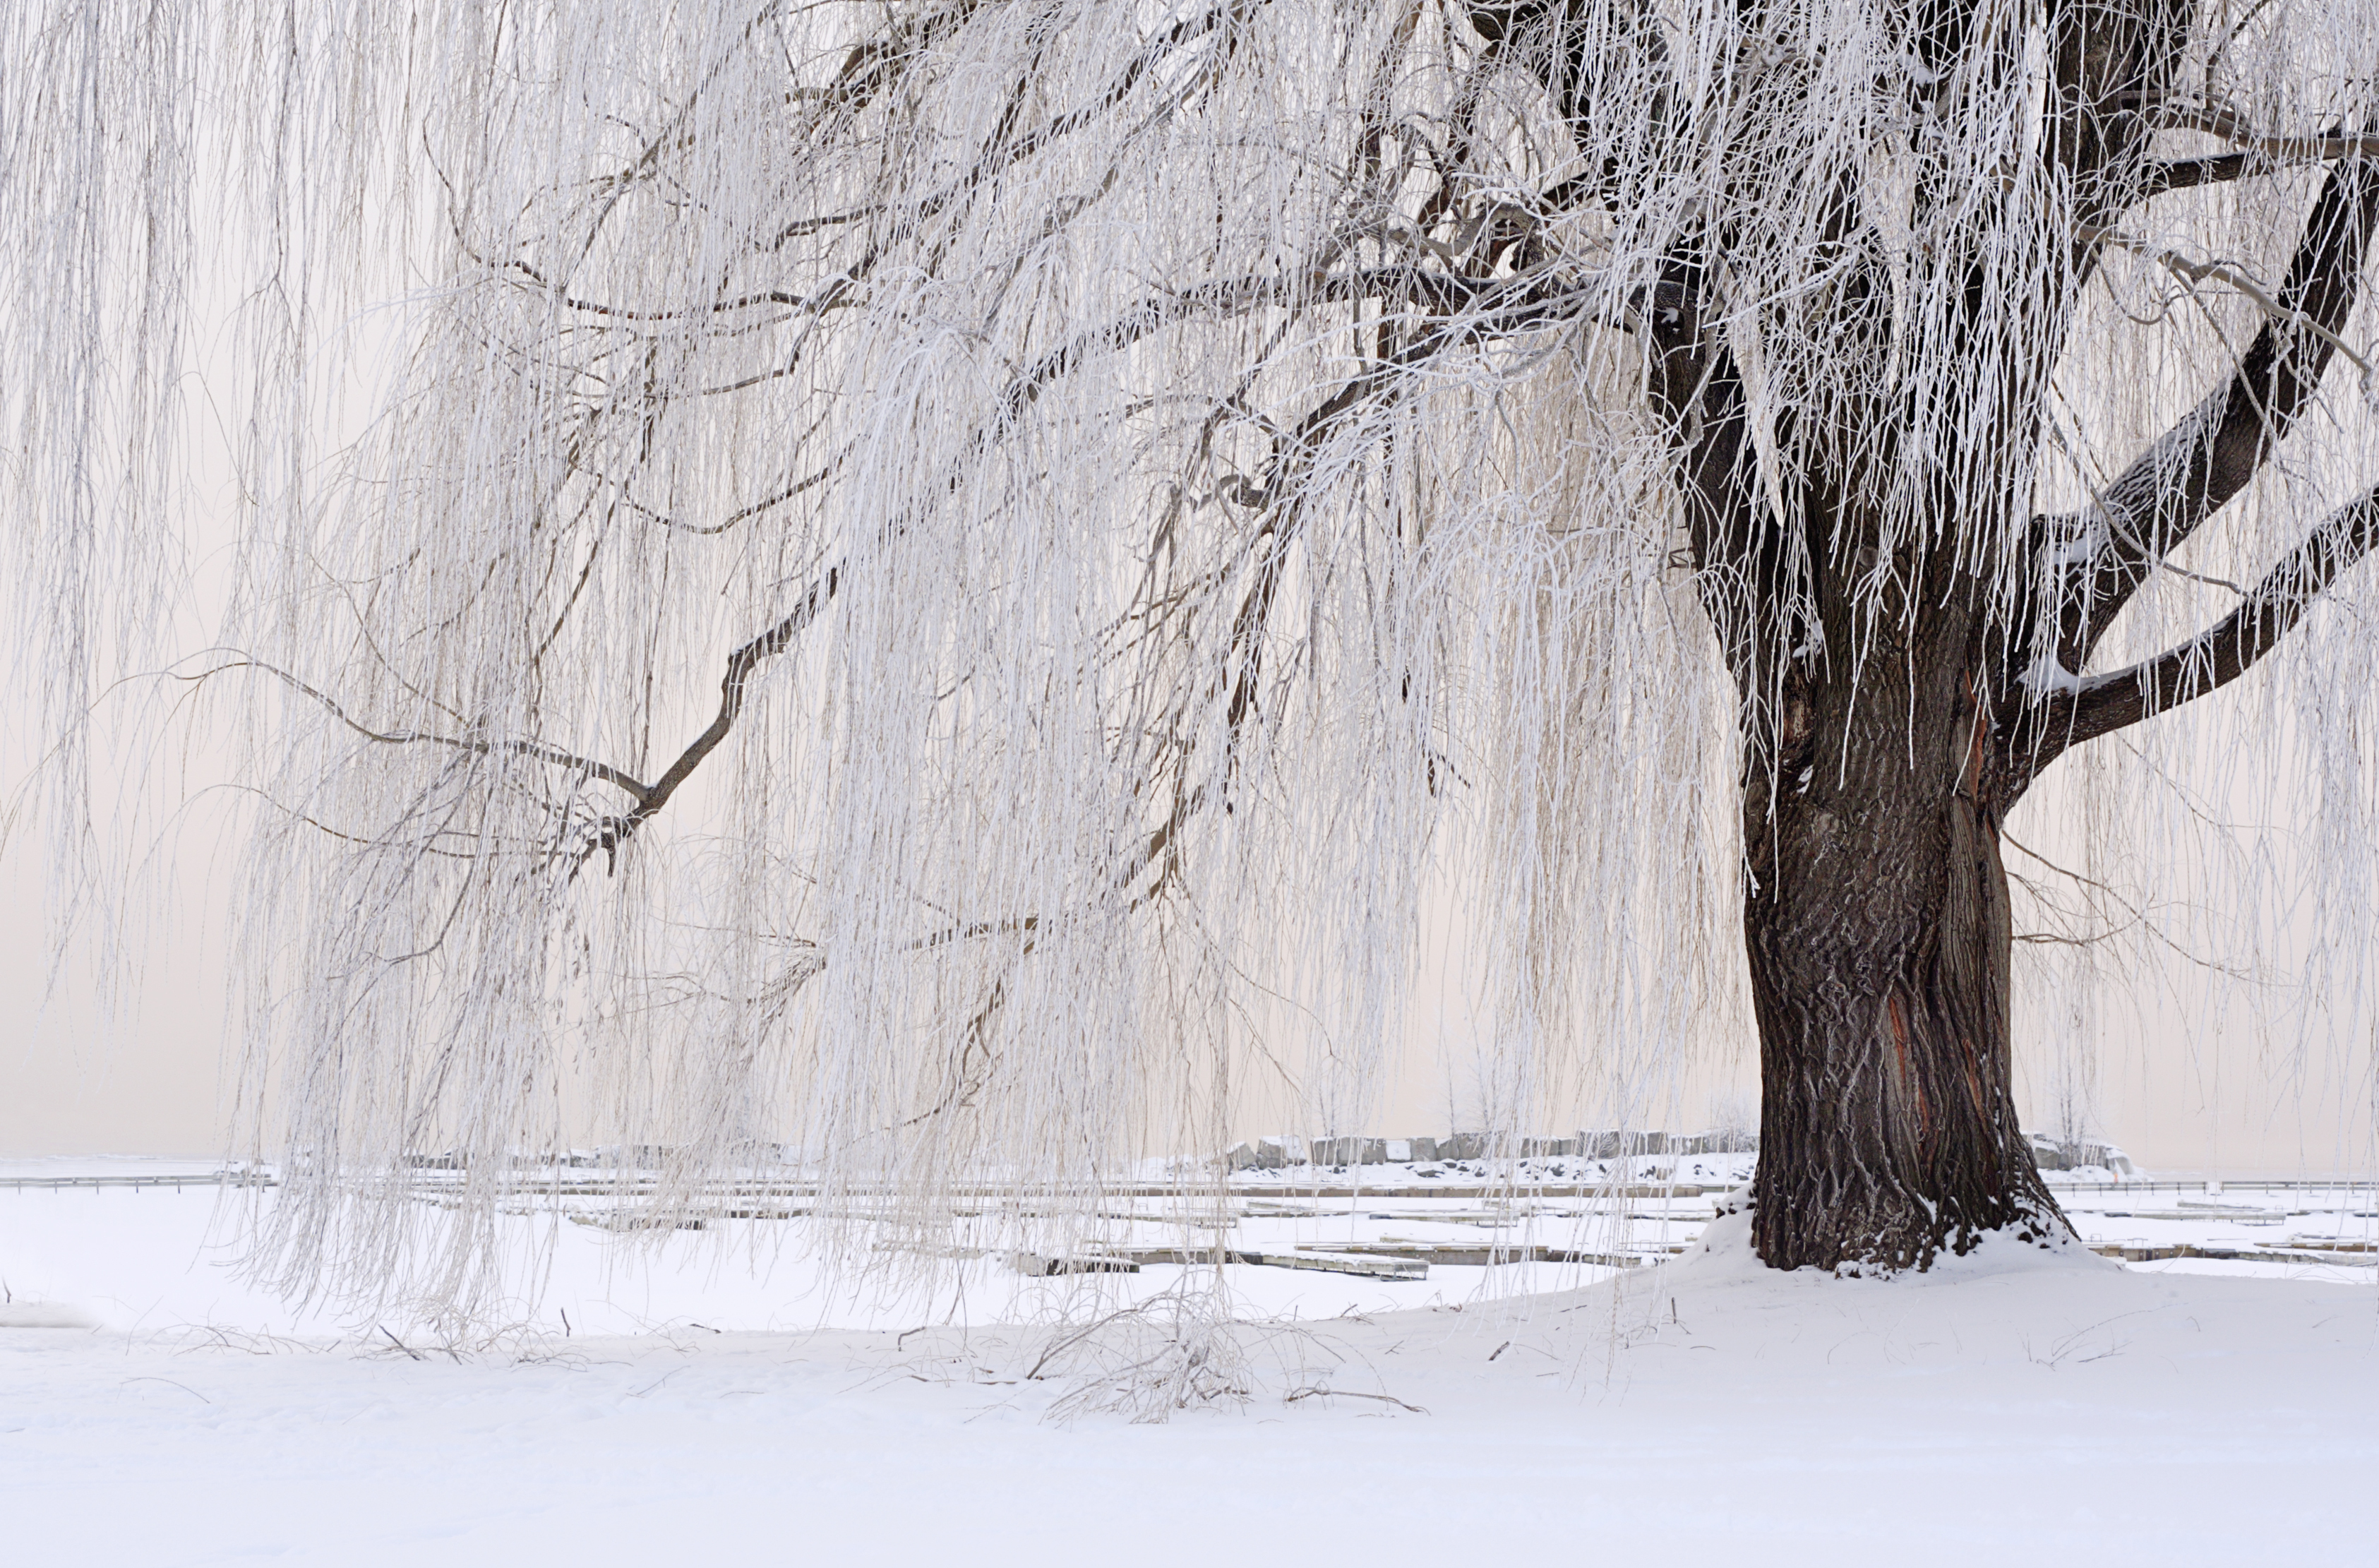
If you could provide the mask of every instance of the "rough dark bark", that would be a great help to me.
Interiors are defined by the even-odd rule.
[[[2064,1222],[2028,1153],[2012,1102],[2009,995],[2011,927],[1997,810],[1988,799],[1972,683],[1943,659],[1929,669],[1884,670],[1861,692],[1820,693],[1798,777],[1785,778],[1771,811],[1759,790],[1745,803],[1749,860],[1744,924],[1762,1061],[1761,1150],[1755,1189],[1755,1240],[1760,1257],[1776,1268],[1925,1267],[1945,1248],[1962,1252],[1981,1232],[2010,1228],[2031,1237],[2064,1233]]]
[[[1668,428],[1703,602],[1738,689],[1743,772],[1746,954],[1762,1051],[1762,1140],[1754,1193],[1756,1248],[1774,1267],[1917,1269],[1995,1229],[2044,1238],[2068,1231],[2033,1162],[2013,1106],[2009,1000],[2012,932],[1998,837],[2011,778],[1994,695],[2004,669],[1987,585],[1958,556],[1956,526],[1890,529],[1863,465],[1891,461],[1890,407],[1855,409],[1880,438],[1839,446],[1795,440],[1796,410],[1777,413],[1775,442],[1798,457],[1782,476],[1792,519],[1779,519],[1759,477],[1741,381],[1723,342],[1697,318],[1701,276],[1683,263],[1670,269],[1652,324],[1651,402]],[[1937,516],[1970,526],[2007,525],[2017,499],[1985,463],[1930,499]],[[1981,384],[2005,401],[2002,423],[2023,429],[2022,406],[2054,350],[2051,335],[2032,339],[2033,362]]]

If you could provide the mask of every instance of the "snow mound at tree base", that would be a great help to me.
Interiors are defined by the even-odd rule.
[[[2071,1235],[2038,1236],[2007,1230],[1983,1233],[1962,1253],[1945,1250],[1926,1269],[1892,1271],[1848,1266],[1828,1277],[1873,1282],[1906,1278],[1948,1282],[2031,1269],[2071,1270],[2096,1272],[2121,1269],[2119,1264],[2097,1254]],[[1777,1273],[1759,1259],[1752,1244],[1752,1217],[1747,1208],[1720,1214],[1671,1268],[1709,1272],[1733,1271],[1765,1275]],[[1823,1273],[1811,1268],[1796,1272]]]

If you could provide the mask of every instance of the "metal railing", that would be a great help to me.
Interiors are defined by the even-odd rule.
[[[186,1188],[224,1187],[270,1188],[279,1185],[277,1178],[267,1173],[225,1170],[210,1173],[74,1176],[43,1176],[0,1175],[0,1186],[20,1191],[29,1189],[116,1188],[171,1188],[178,1192]]]

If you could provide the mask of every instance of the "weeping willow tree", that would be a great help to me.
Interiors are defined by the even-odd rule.
[[[1991,1231],[2062,1234],[2013,1104],[2008,816],[2064,754],[2156,719],[2276,659],[2365,826],[2364,640],[2315,602],[2349,595],[2379,505],[2354,323],[2379,190],[2373,13],[2340,0],[922,0],[918,3],[32,0],[0,22],[10,464],[24,645],[52,672],[53,794],[70,841],[100,674],[172,657],[253,802],[236,912],[255,1134],[288,1163],[269,1239],[293,1265],[384,1273],[403,1251],[369,1177],[441,1148],[471,1172],[442,1289],[467,1290],[511,1152],[598,1124],[699,1177],[788,1144],[828,1189],[932,1198],[984,1180],[1093,1187],[1148,1146],[1217,1147],[1252,1079],[1359,1107],[1406,1028],[1417,937],[1434,899],[1460,902],[1515,1118],[1581,1076],[1672,1062],[1746,977],[1762,1070],[1756,1246],[1775,1267],[1918,1267]],[[209,646],[157,647],[175,585],[180,373],[199,320],[237,474]]]

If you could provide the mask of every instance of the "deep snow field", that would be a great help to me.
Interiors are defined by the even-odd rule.
[[[0,1172],[0,1560],[11,1564],[1092,1562],[1575,1561],[1973,1563],[2071,1553],[2093,1563],[2370,1562],[2379,1543],[2379,1291],[2371,1268],[2184,1260],[2136,1265],[1998,1243],[1926,1275],[1878,1282],[1775,1274],[1749,1259],[1742,1219],[1681,1201],[1639,1232],[1645,1248],[1690,1246],[1670,1262],[1622,1271],[1569,1263],[1431,1268],[1427,1280],[1391,1281],[1235,1263],[1222,1271],[1238,1329],[1169,1316],[1189,1269],[1028,1279],[986,1257],[905,1296],[851,1291],[805,1259],[724,1250],[719,1234],[690,1232],[635,1251],[597,1226],[513,1221],[553,1248],[537,1321],[485,1347],[442,1350],[418,1329],[302,1314],[230,1276],[211,1187],[11,1190],[9,1174],[173,1169],[157,1164],[26,1162]],[[2305,1235],[2283,1201],[2254,1194],[2180,1195],[2239,1211],[2214,1216],[2156,1191],[2074,1195],[2083,1235]],[[1386,1212],[1265,1219],[1289,1247],[1464,1231],[1400,1194]],[[1169,1386],[1214,1395],[1156,1425],[1131,1421]],[[1074,1324],[1136,1302],[1141,1309],[1069,1345]],[[2371,1221],[2348,1204],[2328,1229],[2368,1239]]]

